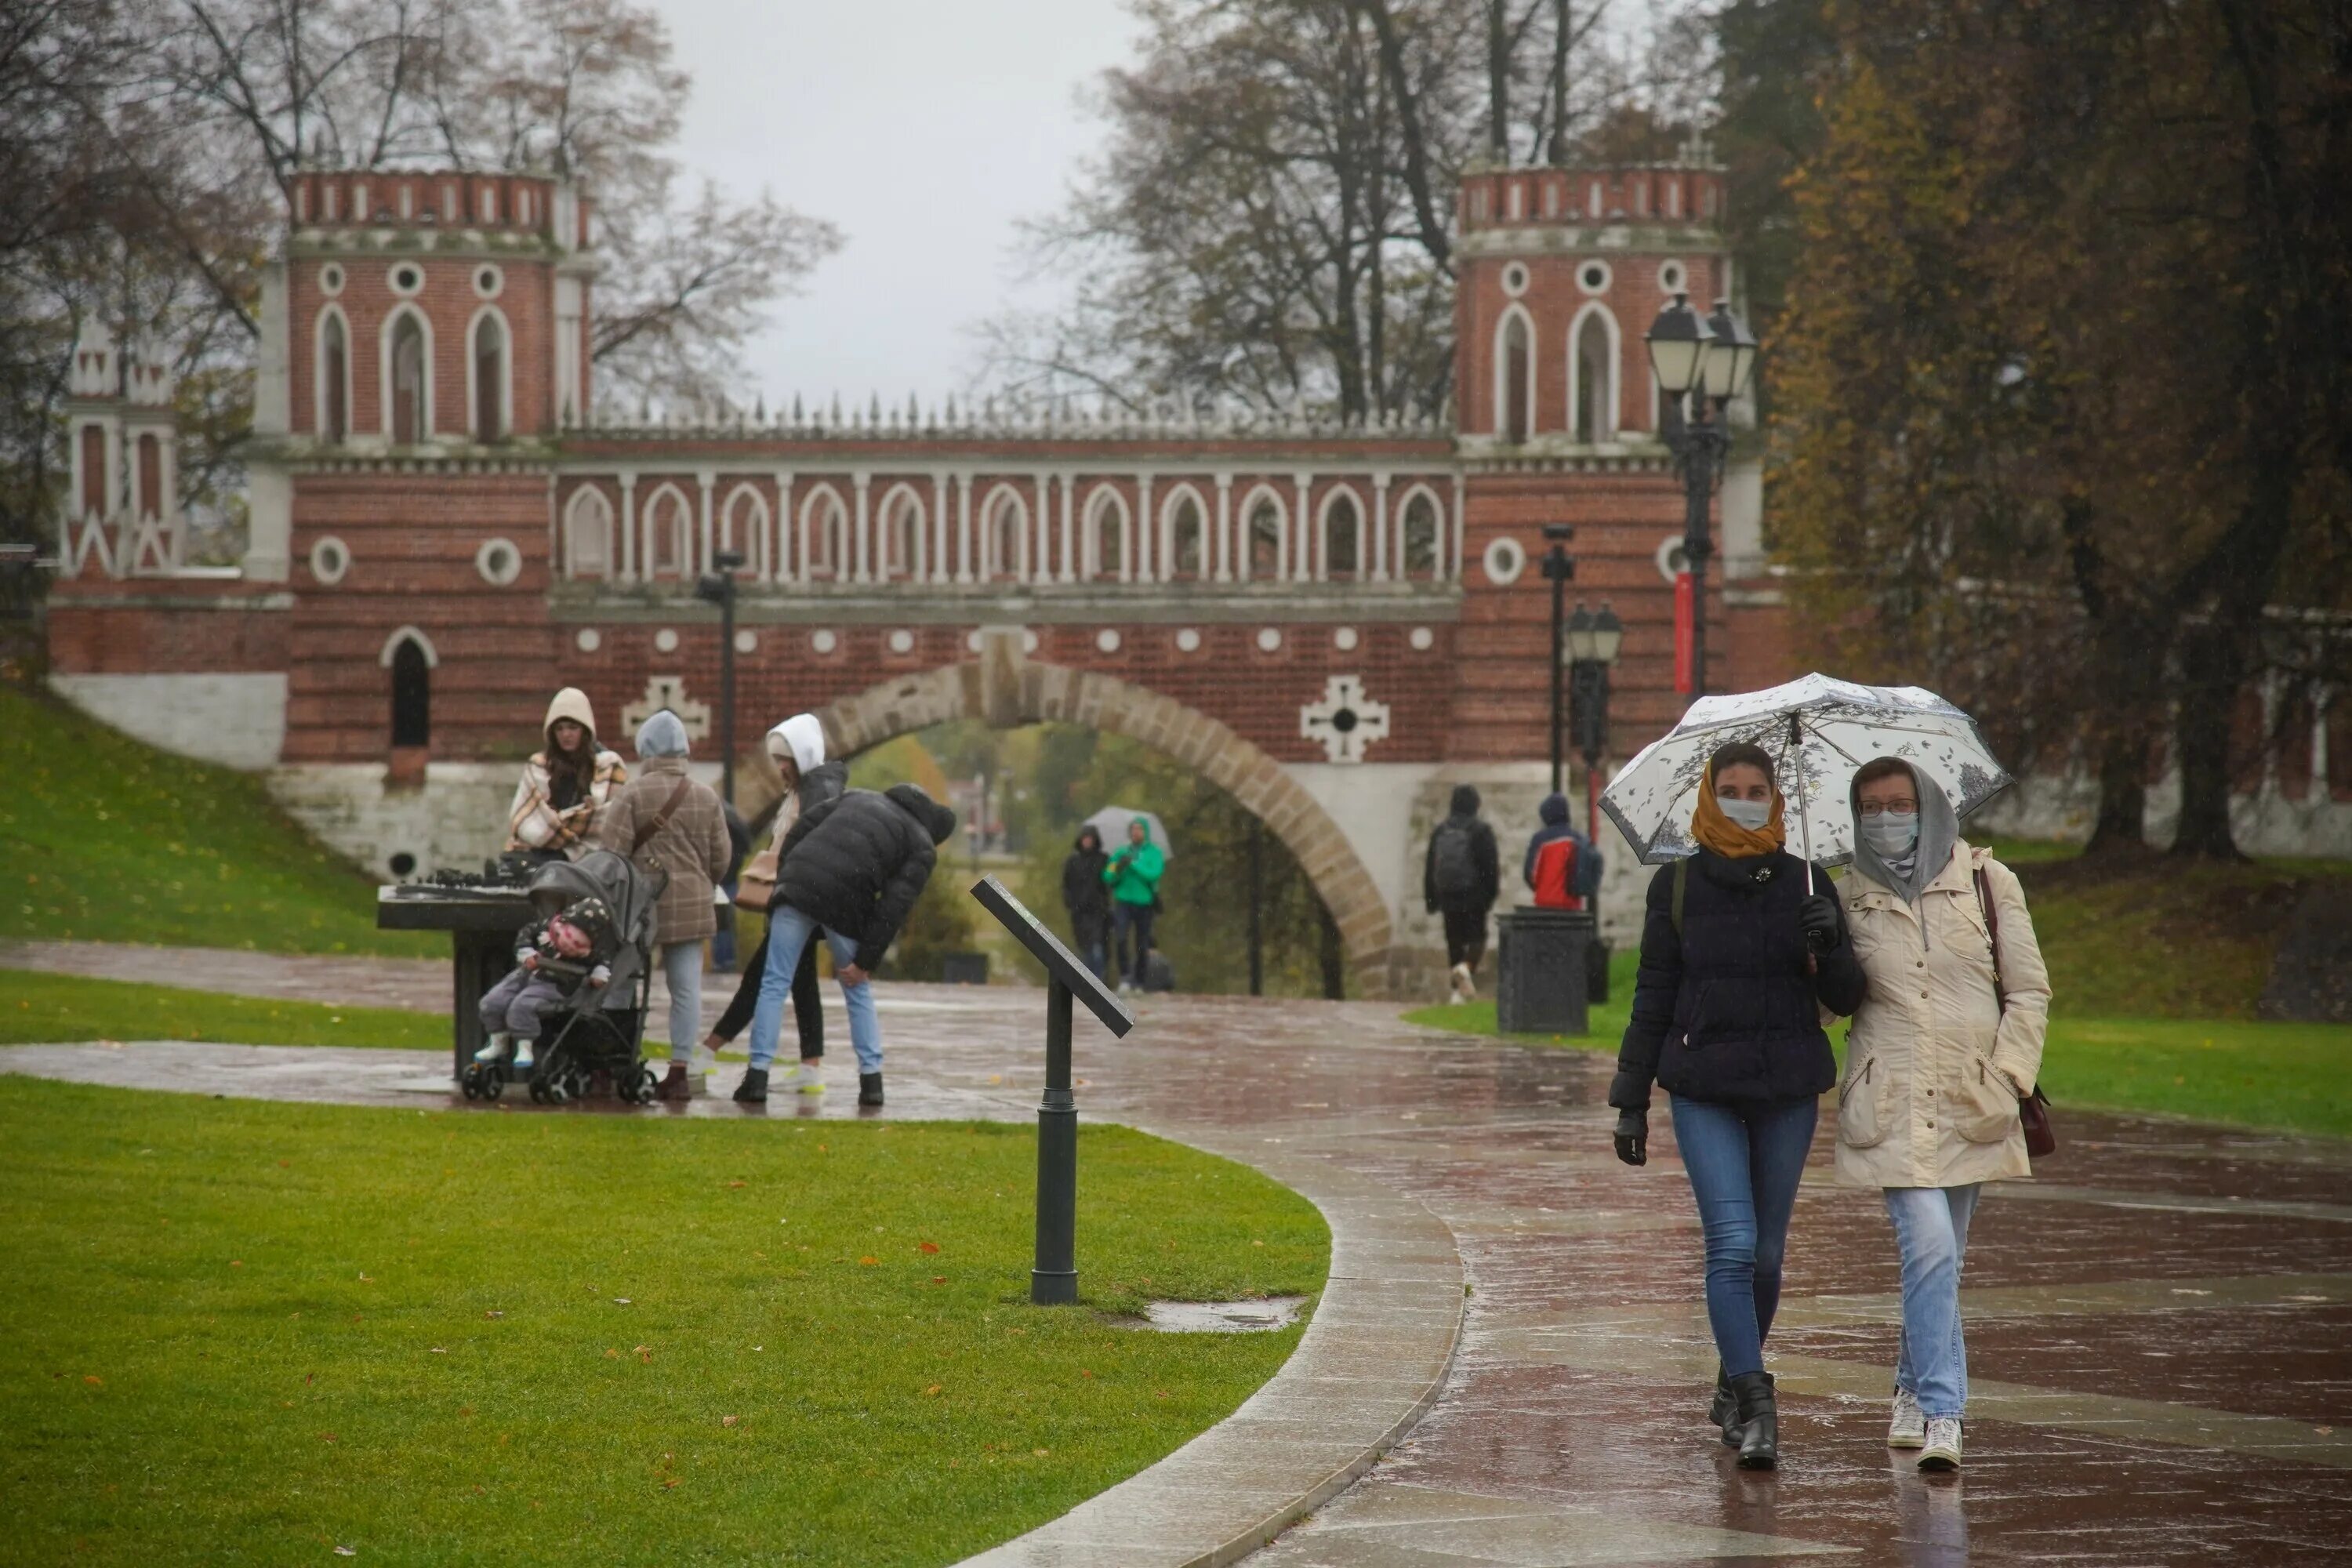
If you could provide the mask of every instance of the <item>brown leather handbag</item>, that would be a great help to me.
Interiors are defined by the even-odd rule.
[[[778,864],[778,852],[772,847],[761,851],[751,858],[740,871],[733,903],[737,908],[750,912],[767,913],[773,895]]]
[[[2055,1154],[2058,1141],[2049,1113],[2051,1103],[2037,1083],[2031,1092],[2019,1098],[2019,1115],[2029,1156],[2039,1159]],[[1986,921],[1990,944],[1997,1003],[2005,1015],[2006,993],[2000,975],[2000,938],[1997,915],[1986,872],[1979,867],[1973,871],[1974,884]]]

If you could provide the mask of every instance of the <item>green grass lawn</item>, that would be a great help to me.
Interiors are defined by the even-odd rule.
[[[772,1122],[396,1111],[222,1101],[0,1078],[0,1211],[11,1260],[0,1306],[0,1480],[12,1561],[327,1563],[343,1546],[363,1562],[946,1563],[1049,1519],[1156,1459],[1230,1411],[1285,1360],[1299,1335],[1158,1335],[1112,1322],[1147,1300],[1317,1291],[1328,1268],[1328,1234],[1311,1205],[1244,1168],[1118,1127],[1081,1132],[1079,1258],[1086,1307],[1028,1307],[1034,1132],[1015,1125]]]
[[[0,937],[95,940],[297,952],[440,955],[448,942],[436,933],[375,931],[373,882],[320,845],[274,805],[257,777],[157,752],[47,697],[0,683],[0,773],[10,784],[0,795]]]
[[[447,1017],[401,1009],[341,1006],[230,995],[189,989],[18,970],[0,970],[0,1045],[96,1040],[202,1040],[268,1045],[317,1045],[449,1049],[451,1032]]]

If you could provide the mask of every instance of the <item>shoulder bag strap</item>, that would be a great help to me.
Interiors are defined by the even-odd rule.
[[[1973,869],[1972,879],[1980,907],[1986,921],[1993,969],[1997,1005],[2005,1012],[2005,987],[2001,978],[1998,917],[1990,889],[1987,872],[1979,866]]]
[[[690,789],[692,783],[690,777],[682,777],[657,814],[650,822],[640,825],[634,839],[630,853],[633,858],[646,841],[656,836],[667,826]]]

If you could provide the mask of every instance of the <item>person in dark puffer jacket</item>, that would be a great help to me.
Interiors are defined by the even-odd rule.
[[[1702,847],[1684,865],[1661,868],[1650,885],[1635,994],[1608,1101],[1621,1111],[1613,1139],[1619,1159],[1635,1166],[1646,1163],[1647,1114],[1653,1081],[1670,1091],[1675,1133],[1704,1226],[1706,1309],[1721,1360],[1711,1416],[1745,1468],[1774,1468],[1778,1457],[1777,1405],[1761,1351],[1778,1304],[1786,1234],[1822,1093],[1835,1085],[1837,1069],[1820,1012],[1852,1016],[1867,989],[1827,872],[1784,851],[1783,803],[1769,753],[1742,742],[1716,752],[1701,784],[1692,832]]]
[[[781,848],[761,987],[751,1026],[751,1068],[734,1097],[740,1102],[763,1103],[781,1026],[782,1006],[803,948],[818,927],[825,932],[846,1004],[851,1040],[860,1068],[860,1105],[883,1104],[881,1038],[868,979],[915,904],[936,863],[936,847],[952,834],[956,815],[913,784],[901,784],[882,794],[853,789],[808,811],[795,823]]]

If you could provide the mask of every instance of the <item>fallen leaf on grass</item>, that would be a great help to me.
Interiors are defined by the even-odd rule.
[[[931,1277],[930,1283],[937,1285],[947,1283],[947,1278],[943,1276],[935,1276]]]
[[[878,1259],[870,1254],[860,1258],[859,1262],[861,1266],[875,1266],[878,1265]]]
[[[919,1251],[927,1255],[933,1255],[939,1253],[940,1249],[938,1244],[929,1241],[923,1241],[919,1244]]]
[[[336,1440],[336,1435],[330,1433],[318,1434],[321,1441],[332,1445]]]
[[[94,1386],[103,1386],[103,1381],[100,1377],[95,1374],[86,1374],[84,1380],[85,1384]]]
[[[620,1353],[616,1347],[606,1349],[604,1355],[607,1359],[618,1359]]]
[[[937,1384],[933,1384],[926,1388],[923,1393],[925,1396],[936,1396],[941,1393],[943,1385]]]
[[[349,1557],[357,1556],[356,1549],[349,1546],[339,1545],[333,1548],[333,1554],[340,1556]]]
[[[229,1267],[234,1268],[243,1268],[243,1260],[237,1260],[234,1259],[229,1261]]]
[[[664,1478],[662,1484],[664,1490],[675,1489],[680,1483],[681,1478],[674,1477]]]
[[[1045,1457],[1049,1454],[1049,1449],[1045,1447],[1040,1447],[1034,1449],[1034,1457]]]
[[[730,1181],[728,1184],[730,1189],[740,1189],[744,1187],[748,1184],[742,1180]]]
[[[1089,1379],[1093,1379],[1096,1375],[1089,1370],[1081,1368],[1080,1374],[1082,1378]]]
[[[494,1320],[502,1319],[505,1315],[502,1310],[488,1310],[485,1314],[486,1319]]]
[[[446,1347],[432,1347],[430,1353],[442,1354],[447,1354]]]
[[[614,1298],[614,1304],[625,1306],[633,1304],[632,1299],[625,1298]]]
[[[1153,1397],[1163,1399],[1171,1397],[1169,1392],[1164,1390],[1152,1390]]]
[[[738,1425],[740,1418],[739,1416],[730,1415],[721,1416],[721,1425],[725,1427],[732,1427]]]
[[[372,1278],[362,1272],[358,1275],[359,1282],[367,1283],[374,1282]]]
[[[652,1352],[649,1346],[641,1344],[634,1348],[632,1354],[635,1354],[643,1363],[649,1364],[652,1355]]]

